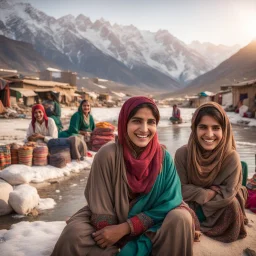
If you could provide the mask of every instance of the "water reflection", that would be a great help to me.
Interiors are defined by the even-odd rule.
[[[255,165],[256,143],[256,128],[246,127],[246,128],[239,126],[233,126],[233,130],[238,152],[241,160],[247,162],[249,170],[249,177],[251,177],[255,171]],[[189,126],[185,127],[176,125],[172,125],[168,127],[160,127],[158,133],[160,142],[165,145],[172,156],[174,157],[176,150],[183,145],[187,144],[191,130]]]

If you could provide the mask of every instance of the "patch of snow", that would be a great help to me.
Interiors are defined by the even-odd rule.
[[[56,206],[56,201],[55,203],[54,199],[50,198],[40,198],[39,201],[39,203],[37,207],[35,207],[39,210],[45,210],[54,208],[55,204]]]
[[[94,85],[102,89],[106,89],[108,87],[94,83]]]

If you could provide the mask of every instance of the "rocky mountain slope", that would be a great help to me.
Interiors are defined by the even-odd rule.
[[[204,73],[212,68],[210,64],[206,62],[202,56],[195,51],[191,51],[183,42],[173,36],[167,30],[160,30],[155,33],[147,31],[142,31],[133,26],[123,26],[116,24],[112,25],[103,19],[93,22],[87,17],[82,14],[76,17],[69,15],[56,19],[47,15],[29,4],[19,3],[15,3],[10,0],[0,0],[0,34],[12,39],[31,43],[40,54],[64,69],[70,69],[81,72],[85,72],[93,75],[123,83],[134,85],[148,85],[152,87],[172,91],[180,88],[199,75]]]
[[[44,69],[50,66],[53,67],[58,67],[53,63],[43,58],[39,53],[35,51],[32,45],[28,43],[12,40],[0,35],[0,68],[7,69],[15,69],[21,71],[25,71],[36,72]]]
[[[252,42],[240,50],[235,54],[228,59],[223,62],[214,69],[200,76],[194,80],[184,89],[179,90],[174,93],[160,95],[160,98],[167,98],[171,96],[180,95],[180,96],[188,94],[190,95],[204,91],[218,92],[220,90],[220,86],[225,85],[231,84],[242,81],[247,80],[255,79],[256,75],[256,41],[252,41]]]

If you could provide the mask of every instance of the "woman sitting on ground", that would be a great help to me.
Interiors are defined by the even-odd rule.
[[[75,136],[79,134],[85,136],[85,140],[87,141],[90,136],[90,133],[95,129],[95,125],[93,117],[90,113],[91,109],[90,104],[87,100],[83,100],[80,104],[80,105],[77,112],[71,116],[70,124],[68,130],[63,131],[59,133],[59,137],[61,138],[66,137]]]
[[[54,138],[58,138],[58,131],[55,123],[54,120],[48,117],[47,116],[45,112],[44,106],[40,104],[39,104],[32,106],[32,120],[28,128],[26,137],[28,141],[39,142],[45,142],[47,143],[50,139]]]
[[[201,231],[206,235],[216,240],[224,242],[232,242],[237,240],[246,236],[245,224],[247,221],[244,210],[247,194],[245,187],[242,186],[242,169],[240,159],[237,152],[231,125],[225,112],[219,104],[211,102],[201,105],[194,114],[192,120],[191,133],[188,144],[178,149],[175,155],[175,162],[178,174],[179,174],[182,186],[182,193],[184,201],[195,211],[201,223]]]
[[[176,104],[174,104],[173,107],[172,116],[170,117],[170,121],[173,123],[182,123],[181,113],[179,108],[178,108]]]
[[[160,116],[155,103],[146,97],[133,97],[126,101],[119,114],[118,127],[118,140],[113,143],[109,143],[102,147],[95,156],[85,191],[85,196],[88,204],[69,219],[51,255],[55,256],[110,255],[129,256],[159,255],[188,256],[192,255],[192,248],[194,237],[194,226],[192,216],[182,201],[180,181],[175,168],[174,163],[169,153],[163,149],[159,143],[156,131]]]
[[[45,109],[45,111],[48,117],[50,117],[54,120],[56,125],[58,129],[58,132],[62,131],[63,127],[61,121],[61,110],[58,99],[57,99],[56,95],[52,92],[47,92],[46,94],[46,98],[42,103]]]

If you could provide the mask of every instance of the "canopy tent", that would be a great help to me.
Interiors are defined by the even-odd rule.
[[[17,92],[18,92],[24,96],[27,97],[37,96],[37,95],[34,91],[30,89],[18,88],[11,88],[9,89]]]
[[[11,103],[10,105],[10,94],[9,81],[8,81],[4,79],[0,78],[0,99],[2,102],[4,107],[10,107]]]

